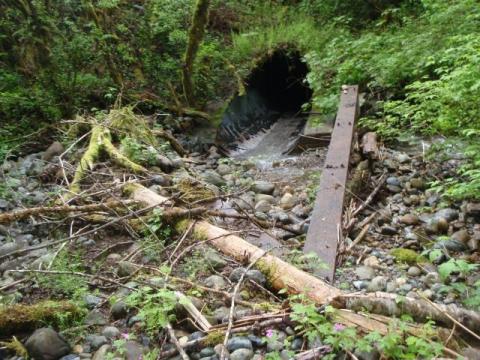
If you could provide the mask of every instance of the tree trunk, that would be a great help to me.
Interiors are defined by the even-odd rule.
[[[189,38],[184,61],[183,72],[183,85],[185,98],[188,106],[194,106],[193,75],[193,67],[195,59],[200,43],[202,42],[208,17],[208,11],[210,0],[197,0],[191,26],[189,33]]]

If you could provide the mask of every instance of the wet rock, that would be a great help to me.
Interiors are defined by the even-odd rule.
[[[225,180],[216,172],[212,170],[206,170],[201,176],[204,181],[210,184],[220,187],[225,186],[226,184]]]
[[[128,312],[128,308],[126,303],[122,301],[117,301],[117,302],[113,304],[110,310],[111,317],[116,320],[121,319],[127,316]]]
[[[386,185],[386,188],[391,192],[395,194],[401,193],[402,192],[402,188],[398,186],[390,185]]]
[[[396,154],[395,158],[398,162],[402,164],[410,161],[410,157],[407,154],[403,153],[399,153],[397,154]]]
[[[273,204],[275,203],[275,199],[272,195],[262,194],[256,194],[255,196],[255,200],[256,202],[265,201],[271,204]]]
[[[14,251],[20,250],[23,246],[23,244],[15,242],[9,242],[0,246],[0,256],[1,256],[5,255]]]
[[[293,194],[289,193],[285,193],[282,197],[280,201],[280,207],[285,210],[288,210],[294,207],[296,204],[297,199],[296,198]]]
[[[60,358],[59,360],[79,360],[81,359],[79,355],[77,354],[70,354],[66,355]]]
[[[113,339],[119,337],[120,335],[120,330],[116,327],[112,326],[108,326],[103,329],[102,334],[105,337],[109,339]]]
[[[253,347],[251,341],[246,337],[232,337],[229,341],[228,339],[227,348],[228,352],[232,352],[239,349],[248,349],[253,350]]]
[[[434,217],[437,219],[443,218],[449,222],[456,220],[459,216],[459,212],[457,210],[449,208],[445,208],[440,210],[435,213]]]
[[[472,251],[477,251],[479,248],[480,238],[478,237],[472,237],[467,243],[468,248]]]
[[[451,239],[455,240],[464,244],[467,244],[470,239],[470,235],[469,235],[467,230],[464,229],[462,230],[457,231],[451,235]]]
[[[53,330],[49,328],[40,328],[35,331],[28,339],[25,344],[25,346],[30,356],[36,360],[56,360],[70,353],[70,347],[63,337]]]
[[[42,160],[47,161],[47,162],[53,159],[53,157],[61,155],[64,151],[64,147],[63,146],[60,142],[56,141],[51,144],[43,154],[42,156]]]
[[[366,266],[359,266],[355,271],[355,273],[360,280],[368,280],[373,279],[374,276],[375,278],[375,271],[373,268]]]
[[[249,349],[245,349],[241,348],[243,349],[238,349],[234,351],[230,354],[230,360],[248,360],[252,359],[253,355],[254,355],[253,350]]]
[[[213,316],[215,320],[219,323],[221,323],[227,320],[228,320],[230,309],[226,307],[222,306],[223,307],[218,308],[213,311]]]
[[[253,335],[248,335],[248,339],[251,341],[253,346],[259,348],[257,347],[262,347],[264,344],[264,340],[261,338],[257,336]]]
[[[441,217],[442,218],[437,218],[433,217],[435,218],[429,220],[424,226],[425,232],[428,234],[433,234],[431,235],[440,234],[444,234],[448,232],[449,226],[448,222],[445,218]]]
[[[85,325],[93,326],[94,325],[106,325],[107,321],[102,313],[98,310],[91,310],[87,315],[84,320]]]
[[[215,355],[215,351],[212,347],[208,347],[203,349],[198,354],[200,358],[203,358],[213,356]]]
[[[291,349],[295,351],[297,351],[301,349],[303,345],[304,340],[302,338],[298,337],[297,337],[292,341],[291,345]]]
[[[407,215],[400,216],[398,219],[399,222],[406,225],[416,225],[420,222],[419,217],[413,214],[405,214]]]
[[[99,349],[102,345],[104,345],[108,343],[108,339],[104,336],[96,335],[88,335],[85,339],[91,346],[92,349],[95,350]]]
[[[418,267],[414,266],[408,268],[407,274],[412,277],[416,277],[421,275],[422,271]]]
[[[206,278],[204,282],[205,286],[213,288],[218,290],[224,288],[226,285],[226,283],[222,276],[217,275],[213,275],[207,278]]]
[[[383,276],[377,276],[373,278],[368,286],[368,291],[372,292],[383,291],[385,290],[387,283],[387,278]]]
[[[271,183],[264,181],[255,181],[252,186],[252,190],[256,193],[268,194],[270,195],[274,192],[275,188],[275,186]]]

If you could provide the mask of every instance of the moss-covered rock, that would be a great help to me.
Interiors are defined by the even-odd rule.
[[[414,264],[420,261],[421,261],[422,257],[416,252],[412,250],[408,249],[401,248],[397,248],[390,251],[390,254],[395,257],[395,260],[400,263]]]

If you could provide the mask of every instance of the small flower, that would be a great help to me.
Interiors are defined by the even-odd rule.
[[[126,340],[130,339],[129,338],[129,334],[127,333],[121,333],[121,337]]]
[[[266,337],[270,338],[274,336],[274,331],[273,329],[269,329],[267,330],[266,331]]]
[[[339,332],[345,329],[345,326],[344,325],[339,323],[335,323],[333,327],[333,329],[335,332]]]

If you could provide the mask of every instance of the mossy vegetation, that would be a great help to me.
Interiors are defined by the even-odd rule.
[[[425,262],[425,260],[421,255],[414,251],[410,249],[398,248],[391,250],[390,253],[394,257],[397,262],[402,263],[410,264],[414,264],[418,262]]]

